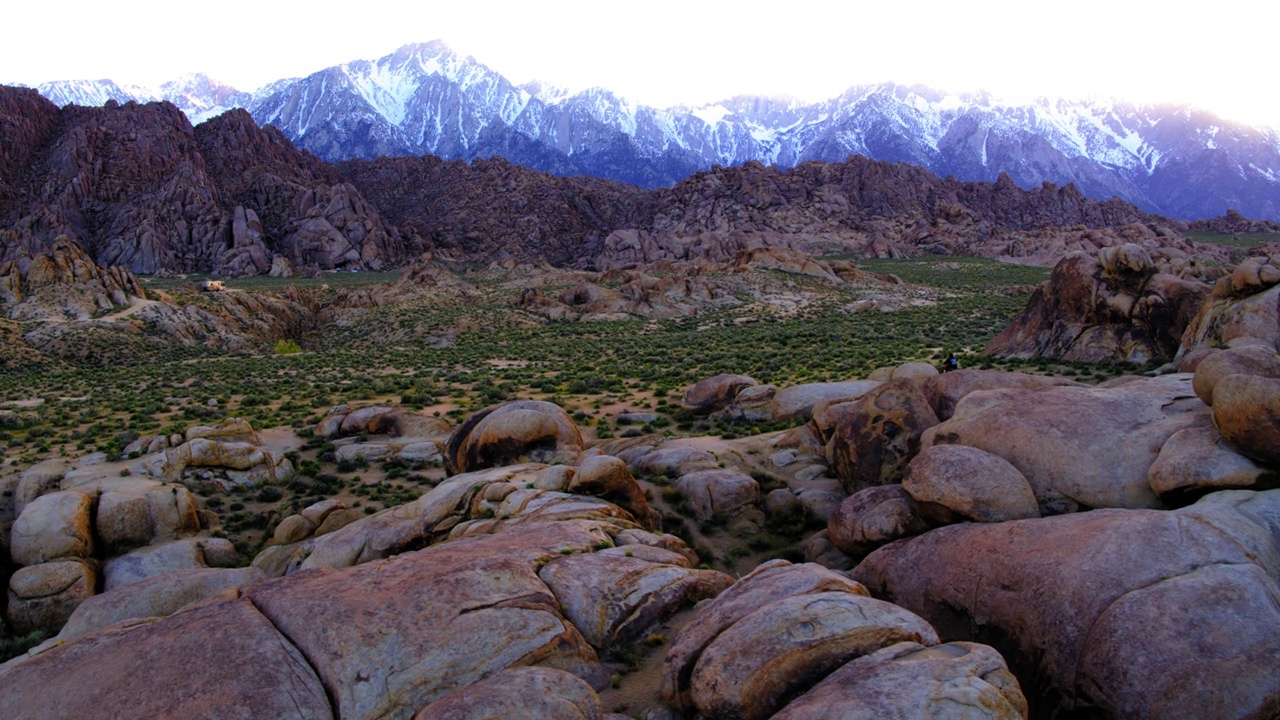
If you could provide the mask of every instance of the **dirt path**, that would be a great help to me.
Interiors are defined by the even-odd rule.
[[[122,319],[132,315],[149,306],[160,305],[159,301],[139,298],[132,298],[132,302],[129,307],[111,314],[95,319],[96,322],[110,322]]]

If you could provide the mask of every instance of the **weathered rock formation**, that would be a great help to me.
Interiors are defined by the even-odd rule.
[[[1147,478],[1163,444],[1177,431],[1195,425],[1209,410],[1192,392],[1190,375],[1182,374],[1136,380],[1113,387],[1053,387],[977,391],[960,400],[951,418],[926,432],[922,445],[955,444],[978,448],[1010,462],[1030,483],[1042,513],[1072,512],[1079,508],[1124,507],[1162,507]],[[1123,443],[1106,440],[1123,437]]]
[[[11,490],[13,506],[1,510],[6,516],[0,525],[9,529],[1,544],[17,568],[8,583],[7,615],[11,624],[25,633],[32,630],[55,631],[65,623],[79,605],[129,573],[165,564],[154,558],[176,558],[175,553],[156,550],[202,532],[202,519],[194,496],[184,487],[132,474],[124,476],[100,455],[84,457],[73,467],[57,458],[24,470]],[[226,540],[203,539],[208,542],[230,545]],[[205,566],[203,553],[197,553],[199,566]],[[153,560],[139,560],[145,555]]]
[[[0,667],[7,692],[0,699],[0,713],[14,719],[72,712],[82,717],[111,717],[179,702],[198,702],[210,718],[268,712],[287,717],[453,717],[460,706],[535,708],[535,699],[511,693],[534,687],[559,688],[547,707],[577,707],[599,718],[596,692],[609,682],[602,658],[629,650],[658,623],[697,600],[716,595],[733,582],[727,575],[691,567],[697,558],[677,538],[644,532],[628,512],[602,501],[558,491],[574,474],[558,466],[516,466],[453,477],[415,503],[416,511],[395,507],[315,540],[344,536],[361,547],[375,547],[398,521],[406,533],[419,528],[418,545],[441,541],[417,553],[404,546],[384,548],[385,553],[338,563],[332,551],[313,544],[305,564],[312,571],[260,583],[261,570],[165,572],[114,588],[80,611],[62,639]],[[247,674],[220,669],[225,662],[240,666],[247,659],[272,663],[272,671]],[[303,519],[323,521],[341,509],[333,503],[304,509]],[[607,475],[611,462],[600,459],[601,468],[582,468],[589,485],[618,489],[591,477]],[[181,666],[186,680],[175,684],[158,679],[156,668]],[[156,564],[132,562],[135,572]],[[84,691],[58,691],[66,682]]]
[[[66,236],[104,266],[120,266],[139,273],[209,271],[231,275],[268,273],[276,253],[298,266],[377,268],[404,257],[406,249],[353,187],[340,182],[331,167],[298,150],[273,128],[258,128],[243,110],[232,111],[194,129],[180,111],[168,103],[109,105],[100,108],[66,107],[59,112],[43,99],[14,88],[0,87],[0,110],[7,117],[42,118],[36,126],[7,118],[4,128],[17,128],[4,144],[23,143],[13,152],[5,182],[9,190],[0,209],[0,261],[33,257],[50,247],[57,237]]]
[[[939,644],[933,628],[919,618],[890,604],[868,598],[866,589],[842,575],[810,564],[796,565],[779,560],[761,566],[702,607],[692,622],[680,633],[663,661],[662,696],[676,708],[710,718],[767,718],[779,712],[800,717],[831,717],[830,709],[816,716],[821,700],[797,696],[811,689],[820,696],[831,695],[835,703],[855,703],[857,695],[867,690],[834,685],[853,663],[871,661],[879,650],[906,642],[915,643],[914,650]],[[922,708],[922,715],[929,716],[956,702],[972,717],[1024,718],[1026,701],[999,656],[989,649],[940,647],[934,654],[940,660],[964,657],[970,650],[985,653],[980,672],[953,666],[942,672],[969,677],[957,681],[969,686],[972,695],[931,694],[927,688],[895,687],[881,700],[894,716],[905,706]]]
[[[1222,216],[1197,220],[1189,224],[1188,229],[1192,232],[1208,232],[1234,235],[1260,233],[1280,233],[1280,223],[1273,221],[1265,221],[1253,220],[1245,217],[1235,209],[1228,209]]]
[[[755,379],[745,375],[721,374],[695,383],[686,389],[681,400],[682,407],[692,413],[704,415],[727,408],[742,390],[758,384]]]
[[[1206,276],[1196,259],[1180,255],[1159,254],[1133,243],[1103,249],[1095,256],[1075,253],[1059,261],[1049,280],[1034,293],[1023,313],[986,347],[987,354],[1016,357],[1039,357],[1088,362],[1124,362],[1141,364],[1171,360],[1178,350],[1182,336],[1209,291],[1201,281]]]
[[[484,409],[468,417],[449,438],[444,455],[446,467],[451,474],[528,461],[543,462],[576,461],[584,446],[582,436],[572,418],[558,405],[542,401],[512,401]]]
[[[1280,648],[1278,594],[1280,491],[1213,493],[1196,504],[1176,511],[1116,509],[1003,523],[954,525],[878,549],[852,573],[878,597],[887,598],[931,621],[943,640],[988,640],[1005,654],[1038,714],[1070,713],[1125,717],[1172,718],[1193,714],[1219,718],[1262,718],[1276,715],[1280,678],[1273,670]]]
[[[1260,344],[1280,352],[1280,256],[1251,256],[1238,265],[1226,276],[1218,280],[1199,312],[1188,325],[1183,336],[1179,358],[1200,348],[1213,347],[1225,347],[1241,344]]]
[[[60,235],[48,249],[33,256],[24,255],[0,264],[0,305],[19,305],[29,296],[40,294],[43,306],[55,305],[63,318],[82,319],[128,303],[135,298],[146,298],[146,293],[131,272],[119,267],[105,268],[97,264],[79,247]],[[28,315],[11,309],[21,319],[31,319]]]
[[[274,127],[258,128],[243,110],[233,110],[193,129],[174,105],[159,103],[57,108],[23,88],[0,88],[0,124],[8,150],[0,167],[0,225],[5,235],[0,261],[36,253],[64,234],[106,266],[122,265],[136,272],[213,270],[228,275],[284,272],[284,268],[379,268],[403,263],[429,249],[456,261],[512,261],[607,269],[642,264],[700,261],[777,269],[833,279],[844,275],[838,267],[803,256],[834,251],[898,257],[922,252],[974,254],[1048,263],[1073,250],[1093,251],[1136,239],[1186,252],[1193,247],[1163,220],[1117,200],[1088,201],[1074,186],[1021,190],[1004,174],[994,183],[945,181],[921,168],[852,156],[838,163],[807,162],[785,171],[752,162],[698,173],[669,188],[648,190],[586,177],[557,177],[520,167],[500,158],[445,161],[431,156],[387,158],[331,165],[293,147]]]

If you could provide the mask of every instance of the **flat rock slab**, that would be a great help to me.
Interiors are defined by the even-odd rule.
[[[608,679],[592,648],[560,612],[558,600],[536,574],[535,567],[564,553],[585,552],[608,542],[608,535],[591,523],[569,521],[557,523],[530,523],[496,534],[465,538],[345,570],[315,570],[247,587],[244,594],[305,654],[323,681],[343,718],[407,717],[434,700],[510,666],[536,664],[567,670],[601,688]]]
[[[104,590],[108,591],[125,584],[170,572],[215,567],[231,567],[237,563],[237,554],[231,542],[225,539],[204,537],[179,540],[157,545],[146,546],[107,561],[104,566]]]
[[[38,655],[20,658],[0,666],[0,716],[10,720],[44,720],[51,717],[87,720],[181,716],[185,718],[213,720],[271,718],[286,720],[321,720],[334,717],[323,687],[306,660],[249,602],[238,600],[208,603],[159,622],[113,626],[78,642],[56,646]]]
[[[733,583],[732,578],[718,571],[690,569],[679,564],[657,563],[640,558],[614,554],[593,553],[553,559],[538,574],[554,592],[566,615],[592,645],[598,648],[620,649],[637,640],[645,632],[679,610],[706,598],[715,596]]]
[[[601,720],[604,711],[594,689],[578,677],[564,671],[539,667],[514,667],[499,672],[489,678],[473,684],[425,707],[414,716],[414,720],[493,720],[522,717],[561,720]]]
[[[168,616],[189,604],[222,591],[258,582],[266,577],[262,571],[253,567],[240,568],[215,568],[174,571],[126,584],[108,592],[88,598],[78,606],[58,635],[63,639],[79,636],[124,620]]]

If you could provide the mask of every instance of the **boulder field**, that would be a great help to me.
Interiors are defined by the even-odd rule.
[[[121,585],[81,605],[62,636],[0,667],[0,715],[8,718],[164,715],[178,711],[193,717],[401,718],[495,717],[507,712],[540,717],[604,717],[598,693],[609,687],[612,669],[660,624],[680,613],[692,616],[665,656],[662,689],[676,706],[694,708],[708,718],[766,717],[778,710],[811,712],[801,695],[850,663],[893,649],[875,664],[916,686],[903,706],[936,713],[957,699],[948,686],[971,685],[978,691],[964,705],[980,717],[1025,717],[1025,700],[997,653],[985,646],[943,647],[931,625],[907,610],[868,596],[867,589],[836,572],[812,564],[768,563],[740,581],[714,570],[693,568],[697,558],[678,538],[647,532],[630,512],[604,500],[562,492],[576,474],[601,475],[598,464],[616,472],[623,462],[600,455],[577,469],[529,463],[456,475],[425,495],[412,512],[406,505],[364,518],[319,539],[344,537],[333,547],[302,543],[281,577],[266,579],[262,569],[176,572]],[[406,550],[384,542],[385,552],[364,553],[376,539],[395,536]],[[856,704],[863,689],[840,694],[839,702]],[[797,637],[795,627],[813,628]]]
[[[776,388],[742,375],[714,376],[687,388],[681,403],[692,415],[797,422],[791,429],[737,440],[643,436],[593,443],[555,404],[520,400],[485,408],[456,426],[394,406],[336,407],[313,428],[343,459],[393,457],[443,465],[449,476],[414,501],[368,514],[329,498],[282,518],[257,556],[238,558],[189,489],[277,482],[293,469],[280,449],[242,421],[139,439],[116,464],[99,457],[47,460],[8,477],[0,509],[4,557],[13,560],[6,611],[12,628],[60,630],[59,636],[0,666],[0,718],[157,716],[323,718],[707,718],[1280,718],[1280,350],[1273,295],[1280,279],[1269,256],[1248,261],[1218,282],[1161,371],[1089,385],[1058,378],[984,370],[940,373],[918,362],[882,369],[869,379]],[[664,533],[668,503],[703,526],[740,538],[765,538],[781,524],[823,519],[825,528],[735,578],[702,562],[694,538]],[[1152,313],[1163,312],[1146,294],[1160,276],[1137,251],[1120,246],[1106,253],[1097,277],[1129,287]]]

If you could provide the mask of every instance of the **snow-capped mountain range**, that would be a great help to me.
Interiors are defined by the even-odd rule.
[[[1227,122],[1204,110],[1172,105],[1139,106],[1120,102],[1046,99],[1020,104],[1003,103],[985,94],[956,94],[891,84],[854,87],[830,101],[806,104],[758,97],[740,97],[701,107],[657,108],[636,104],[600,87],[574,93],[535,83],[517,86],[488,67],[437,42],[405,46],[379,60],[357,60],[300,78],[279,80],[247,94],[200,75],[187,76],[153,89],[119,85],[109,80],[53,82],[39,86],[40,92],[57,104],[167,100],[181,108],[195,125],[234,107],[246,108],[259,124],[273,124],[298,145],[327,160],[430,153],[446,158],[505,157],[513,162],[559,174],[590,174],[649,187],[670,185],[698,170],[753,161],[788,167],[810,160],[843,161],[850,153],[922,166],[941,176],[994,182],[1003,171],[1021,186],[1074,183],[1088,196],[1104,199],[1117,196],[1145,210],[1185,219],[1222,215],[1230,207],[1256,219],[1280,219],[1280,133]]]

